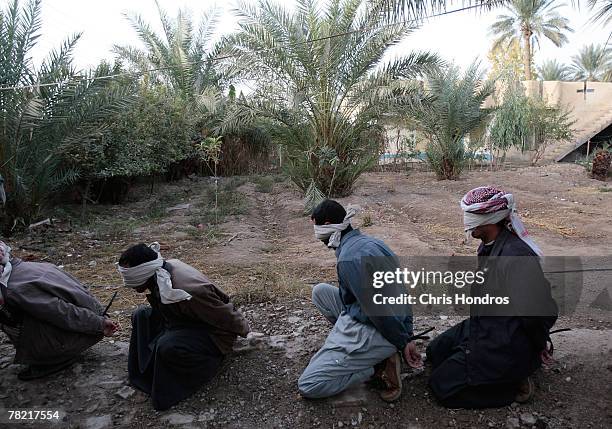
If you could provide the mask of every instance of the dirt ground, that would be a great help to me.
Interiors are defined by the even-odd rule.
[[[437,427],[581,428],[612,427],[612,312],[589,306],[598,295],[612,286],[611,272],[595,271],[586,274],[581,305],[573,315],[561,317],[556,326],[574,329],[555,337],[555,363],[535,374],[537,392],[533,403],[488,410],[450,410],[439,406],[431,396],[426,383],[429,369],[416,374],[405,367],[404,394],[395,404],[383,403],[373,386],[359,386],[335,398],[317,401],[304,400],[298,395],[296,381],[309,359],[322,343],[330,327],[308,301],[313,283],[336,280],[334,255],[315,239],[298,191],[286,180],[256,177],[223,181],[225,211],[218,226],[210,226],[210,181],[196,178],[163,185],[152,194],[147,186],[138,187],[127,205],[91,207],[89,223],[71,222],[63,207],[51,224],[9,239],[16,255],[29,259],[54,262],[81,279],[103,303],[118,289],[119,293],[110,315],[121,323],[121,332],[91,348],[74,367],[42,381],[20,382],[15,376],[21,367],[12,363],[14,352],[4,334],[0,334],[0,424],[4,427],[42,427],[42,422],[8,423],[6,411],[17,409],[59,410],[62,418],[52,426],[96,429],[108,427],[221,427],[244,428],[279,427],[389,427],[424,428]],[[550,165],[497,172],[469,171],[459,181],[436,181],[432,173],[368,173],[359,180],[352,195],[340,202],[357,204],[363,209],[353,223],[366,233],[382,239],[399,255],[473,255],[479,243],[464,237],[459,199],[469,188],[492,183],[514,193],[525,222],[546,255],[582,256],[597,268],[610,268],[612,228],[612,185],[588,179],[582,167],[571,165]],[[133,291],[123,289],[114,265],[121,251],[132,243],[160,241],[165,258],[179,258],[200,269],[226,290],[248,318],[253,335],[236,343],[236,353],[227,359],[220,374],[197,394],[166,412],[154,412],[147,397],[128,386],[126,363],[130,332],[130,313],[144,300]],[[435,327],[438,334],[458,321],[458,317],[415,316],[415,330]],[[418,345],[423,352],[426,341]]]

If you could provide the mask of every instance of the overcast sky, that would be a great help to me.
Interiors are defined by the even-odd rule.
[[[154,0],[43,0],[43,23],[42,36],[34,55],[37,64],[52,47],[57,47],[68,34],[82,31],[83,35],[75,53],[76,65],[85,68],[96,65],[101,59],[112,58],[111,47],[115,44],[138,44],[136,35],[124,17],[124,12],[136,12],[155,25],[159,26]],[[435,51],[460,65],[467,65],[477,56],[485,63],[492,39],[488,34],[488,28],[502,9],[498,9],[487,13],[466,11],[432,19],[411,35],[398,47],[397,51],[416,49]],[[587,23],[590,14],[586,9],[578,10],[568,5],[559,10],[568,19],[575,32],[569,35],[570,42],[562,48],[555,47],[551,42],[544,40],[535,55],[536,64],[548,58],[568,63],[579,48],[588,43],[605,43],[611,28],[606,28],[601,24],[596,26]],[[219,29],[220,33],[229,32],[236,28],[236,19],[231,12],[234,0],[227,2],[215,2],[211,0],[159,0],[160,4],[173,16],[179,8],[186,8],[195,19],[199,19],[203,11],[215,4],[222,5],[223,15]],[[10,0],[0,0],[3,9]],[[448,10],[461,6],[456,2]]]

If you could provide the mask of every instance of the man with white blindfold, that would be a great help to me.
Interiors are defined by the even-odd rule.
[[[104,310],[101,304],[77,279],[53,264],[36,262],[27,262],[12,256],[10,247],[0,240],[0,327],[6,334],[15,347],[15,363],[27,365],[18,375],[18,379],[26,381],[45,377],[63,370],[77,361],[82,352],[98,342],[105,336],[112,336],[118,326],[103,314]]]
[[[332,396],[356,384],[374,379],[384,382],[385,388],[380,395],[383,400],[390,402],[398,399],[402,392],[402,381],[400,376],[401,354],[412,368],[421,368],[421,355],[417,352],[413,336],[412,316],[409,306],[404,306],[405,313],[397,314],[387,305],[373,306],[371,300],[374,289],[369,281],[365,261],[370,260],[373,264],[389,262],[395,268],[398,262],[394,253],[381,241],[363,234],[351,226],[351,219],[358,211],[350,206],[347,211],[337,201],[325,200],[314,209],[311,218],[314,224],[315,236],[336,252],[339,288],[325,283],[316,284],[312,292],[313,305],[334,325],[322,348],[315,354],[299,379],[298,388],[303,396],[309,398],[322,398]]]
[[[485,408],[506,406],[515,401],[523,403],[531,400],[535,388],[529,376],[544,363],[550,362],[552,350],[547,347],[550,331],[557,318],[557,306],[552,297],[550,285],[543,273],[540,263],[542,252],[529,235],[518,215],[513,195],[494,187],[488,186],[472,189],[462,198],[461,205],[464,215],[464,232],[481,241],[478,251],[478,268],[485,273],[485,283],[472,288],[472,295],[497,291],[507,295],[510,305],[485,309],[472,305],[470,309],[470,318],[449,329],[434,339],[427,347],[427,357],[433,368],[429,382],[435,396],[442,405],[452,408]]]
[[[123,278],[125,286],[142,293],[147,292],[147,299],[150,305],[138,308],[132,316],[132,332],[129,351],[128,364],[129,381],[133,386],[150,395],[155,409],[165,410],[193,394],[217,373],[225,355],[231,352],[234,341],[238,335],[245,337],[249,331],[248,323],[231,302],[228,296],[197,269],[176,259],[164,260],[161,255],[159,243],[149,245],[141,244],[130,247],[119,258],[118,269]]]

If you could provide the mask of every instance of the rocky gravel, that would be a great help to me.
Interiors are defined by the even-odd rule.
[[[148,196],[126,205],[100,208],[95,230],[58,219],[25,236],[12,238],[11,244],[20,257],[54,262],[92,286],[92,292],[105,303],[115,290],[121,291],[109,314],[121,323],[121,332],[91,348],[70,368],[47,379],[23,382],[17,380],[18,365],[13,364],[14,349],[0,333],[0,427],[135,428],[522,428],[612,428],[612,318],[609,311],[587,307],[559,319],[556,326],[574,329],[555,336],[555,363],[535,373],[536,394],[532,403],[485,410],[452,410],[438,406],[427,387],[428,368],[418,373],[403,368],[404,392],[399,401],[389,405],[379,399],[376,385],[361,384],[331,399],[311,401],[299,397],[296,380],[331,328],[309,302],[309,289],[318,281],[335,281],[334,256],[315,241],[298,193],[287,183],[276,183],[270,193],[260,193],[249,182],[238,187],[246,206],[245,213],[227,217],[215,228],[197,223],[202,181],[191,180],[167,185],[165,192],[182,197],[163,210],[160,218],[147,218],[144,210],[155,202]],[[386,240],[399,255],[472,254],[476,246],[463,240],[457,198],[469,188],[485,183],[502,184],[519,195],[519,207],[529,220],[528,225],[547,254],[609,255],[611,196],[575,166],[551,166],[513,171],[466,173],[460,181],[438,182],[428,173],[398,174],[367,174],[361,179],[352,195],[341,202],[360,204],[373,223],[363,231]],[[119,277],[111,267],[120,251],[133,242],[161,241],[166,257],[178,257],[204,271],[230,293],[248,319],[253,332],[235,343],[235,352],[226,359],[219,374],[192,397],[165,412],[154,411],[147,396],[127,384],[127,363],[131,312],[143,302],[142,298],[119,287]],[[416,316],[416,331],[434,327],[434,336],[461,320],[457,316]],[[8,410],[58,410],[57,421],[7,421]],[[591,300],[609,285],[603,277],[594,277],[585,292]],[[423,352],[427,342],[421,341],[418,346]]]

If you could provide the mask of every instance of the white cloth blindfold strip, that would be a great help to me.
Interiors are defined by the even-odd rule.
[[[479,214],[467,212],[464,212],[464,220],[465,232],[470,231],[479,226],[484,225],[491,224],[495,224],[507,218],[511,214],[511,210],[507,209],[496,212],[483,214]]]
[[[193,297],[184,290],[173,288],[170,273],[163,268],[164,260],[159,252],[159,244],[156,242],[149,246],[158,253],[158,259],[132,267],[127,268],[117,265],[117,269],[122,276],[125,286],[131,288],[137,288],[143,285],[151,277],[156,276],[156,280],[160,294],[160,297],[163,304],[170,304],[190,299]]]
[[[11,247],[10,247],[0,240],[0,282],[3,286],[8,287],[8,282],[10,278],[12,270],[12,265],[10,261],[11,257]],[[4,297],[0,290],[0,304],[4,303]]]
[[[336,248],[339,246],[341,239],[341,234],[351,223],[351,218],[358,214],[359,208],[355,206],[349,206],[345,217],[342,223],[336,224],[318,225],[314,225],[314,229],[315,237],[320,240],[329,239],[328,243],[328,247]]]
[[[509,217],[512,228],[519,238],[527,244],[539,257],[543,257],[543,253],[529,234],[525,226],[516,212],[515,203],[512,194],[507,194],[502,196],[508,200],[508,208],[496,212],[480,214],[472,213],[466,210],[473,210],[478,208],[479,204],[467,206],[462,203],[462,208],[464,211],[464,224],[466,233],[481,225],[495,224]]]

